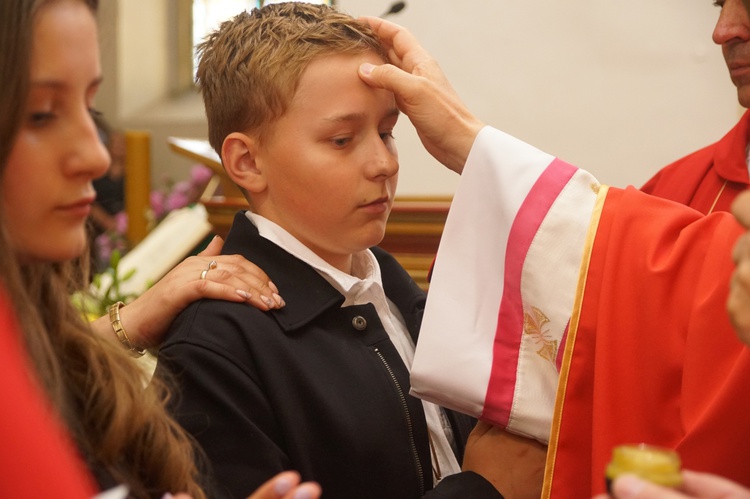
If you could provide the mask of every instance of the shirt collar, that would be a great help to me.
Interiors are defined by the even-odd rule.
[[[352,254],[352,275],[346,273],[329,264],[282,227],[260,215],[246,210],[245,215],[257,228],[261,236],[275,244],[312,267],[345,297],[354,298],[366,291],[375,283],[382,289],[382,278],[379,264],[373,253],[368,249]]]

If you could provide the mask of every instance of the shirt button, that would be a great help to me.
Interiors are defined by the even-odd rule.
[[[360,331],[361,331],[365,330],[367,326],[367,322],[365,318],[361,316],[357,316],[352,319],[352,324],[354,328]]]

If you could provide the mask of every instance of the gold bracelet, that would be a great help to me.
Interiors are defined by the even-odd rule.
[[[120,308],[124,306],[123,302],[119,301],[109,306],[109,316],[113,330],[119,340],[126,348],[131,356],[135,358],[139,358],[145,354],[146,350],[137,348],[132,345],[122,325],[119,312]]]

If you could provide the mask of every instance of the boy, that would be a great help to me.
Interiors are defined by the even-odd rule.
[[[230,303],[203,300],[179,316],[160,354],[159,368],[176,374],[179,396],[173,406],[174,414],[202,445],[215,476],[215,496],[243,497],[278,471],[291,468],[322,485],[325,497],[419,498],[436,486],[439,497],[500,497],[494,487],[478,474],[459,470],[472,420],[409,396],[409,370],[426,296],[389,254],[374,247],[381,241],[394,197],[399,167],[392,132],[399,114],[391,92],[371,89],[358,78],[357,69],[362,62],[381,63],[387,59],[370,27],[327,6],[290,3],[270,5],[227,21],[201,45],[198,78],[208,115],[210,144],[220,153],[227,173],[246,195],[252,211],[237,214],[223,251],[242,254],[261,266],[284,293],[286,307],[266,313]]]

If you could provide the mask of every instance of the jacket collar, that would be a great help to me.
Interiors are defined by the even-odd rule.
[[[249,221],[242,210],[236,214],[222,251],[223,254],[239,254],[261,268],[277,286],[286,303],[285,307],[269,311],[283,330],[288,333],[306,325],[331,308],[340,308],[344,301],[344,296],[340,293],[311,267],[273,243],[260,236],[256,227]],[[385,293],[396,305],[402,313],[411,336],[416,342],[419,326],[421,322],[425,296],[423,292],[391,255],[379,248],[371,248],[379,261]]]

